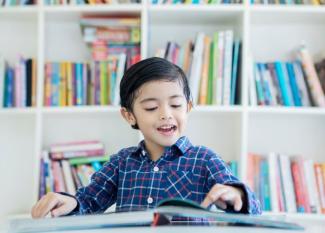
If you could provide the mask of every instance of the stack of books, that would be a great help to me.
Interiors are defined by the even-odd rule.
[[[27,107],[36,106],[36,86],[37,82],[36,71],[37,69],[36,64],[36,60],[32,58],[25,58],[20,55],[19,60],[14,66],[10,66],[5,60],[4,57],[0,55],[0,107],[10,108],[11,107]]]
[[[156,52],[156,56],[164,58],[181,67],[187,75],[189,81],[189,85],[192,93],[194,104],[205,105],[230,105],[239,104],[239,86],[241,43],[240,41],[234,39],[234,33],[231,29],[214,33],[213,38],[201,32],[197,35],[195,42],[188,40],[185,44],[181,45],[175,42],[169,41],[164,49],[158,49]]]
[[[92,56],[93,60],[98,61],[106,60],[113,56],[117,56],[123,53],[126,55],[126,66],[127,68],[141,60],[140,50],[141,36],[141,19],[137,16],[126,16],[122,15],[114,16],[103,16],[89,15],[81,17],[80,23],[82,30],[84,40],[90,48],[92,52]]]
[[[265,211],[282,212],[317,213],[321,213],[325,214],[325,163],[314,163],[314,161],[310,159],[306,159],[301,156],[290,156],[274,153],[263,155],[251,153],[248,155],[247,178],[249,186],[255,191],[257,198],[261,201],[262,207]]]
[[[299,56],[298,60],[285,62],[279,61],[264,63],[258,62],[250,65],[250,78],[249,82],[250,96],[250,105],[259,105],[276,106],[276,105],[301,107],[302,106],[312,106],[325,107],[325,94],[324,75],[320,76],[317,73],[312,59],[306,47],[301,47],[298,52]],[[319,73],[323,72],[320,64],[319,69]]]
[[[85,186],[89,184],[91,175],[102,167],[102,164],[109,160],[109,156],[105,155],[105,151],[103,143],[96,141],[82,141],[78,142],[70,142],[57,144],[50,146],[49,150],[43,150],[40,163],[39,199],[48,192],[66,192],[73,195],[78,188]]]

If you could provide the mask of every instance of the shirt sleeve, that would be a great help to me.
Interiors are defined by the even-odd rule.
[[[230,169],[220,157],[214,154],[207,162],[208,178],[207,183],[209,191],[215,184],[219,184],[230,185],[242,189],[244,193],[243,203],[243,207],[240,212],[242,213],[257,214],[261,214],[260,202],[259,202],[254,193],[250,190],[248,186],[238,180],[238,178],[233,175]],[[236,212],[231,208],[227,208],[226,211],[229,212]]]
[[[78,203],[77,207],[69,214],[83,214],[100,213],[105,211],[105,210],[116,202],[117,192],[118,175],[119,163],[118,164],[119,158],[118,154],[111,157],[110,161],[104,164],[103,168],[96,172],[92,175],[90,184],[88,186],[80,188],[76,193],[75,197]]]

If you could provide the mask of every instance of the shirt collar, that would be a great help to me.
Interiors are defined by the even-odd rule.
[[[171,147],[167,147],[167,149],[169,148],[173,148],[173,147],[179,150],[182,153],[179,155],[184,155],[187,151],[189,149],[192,147],[192,144],[186,136],[183,136],[179,138]],[[144,142],[144,140],[143,140],[141,141],[140,141],[135,151],[135,153],[141,156],[146,156],[146,152]]]

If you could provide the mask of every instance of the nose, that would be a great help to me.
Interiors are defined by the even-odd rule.
[[[161,107],[160,116],[160,120],[167,120],[172,118],[171,112],[169,108],[170,107],[163,107],[162,109]]]

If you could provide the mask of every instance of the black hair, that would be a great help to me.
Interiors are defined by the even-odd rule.
[[[121,107],[125,107],[128,111],[133,112],[133,104],[137,94],[137,92],[142,85],[148,82],[158,80],[165,80],[173,82],[178,80],[182,86],[185,97],[188,103],[191,101],[191,94],[186,75],[182,69],[178,66],[172,63],[165,59],[157,57],[153,57],[141,61],[133,65],[126,71],[121,80],[120,85],[120,93]],[[132,128],[139,129],[137,125],[132,125]]]

